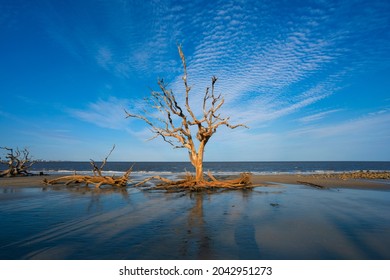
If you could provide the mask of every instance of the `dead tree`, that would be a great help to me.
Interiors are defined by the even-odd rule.
[[[5,161],[0,159],[1,164],[8,166],[8,169],[0,171],[0,177],[6,177],[23,176],[32,175],[28,170],[35,162],[33,161],[29,151],[26,147],[22,150],[5,147],[0,147],[0,149],[8,151],[5,157]]]
[[[163,116],[163,118],[159,118],[144,109],[144,114],[134,114],[126,111],[127,118],[136,118],[141,120],[150,126],[154,135],[151,139],[162,137],[164,141],[176,148],[185,148],[188,150],[190,161],[195,169],[195,177],[191,176],[187,176],[186,180],[179,184],[183,186],[221,186],[226,184],[217,183],[217,181],[214,177],[210,177],[211,181],[204,179],[203,164],[205,146],[220,126],[225,126],[231,129],[239,127],[247,127],[243,124],[238,124],[234,125],[230,124],[230,117],[222,117],[219,111],[224,103],[224,98],[220,95],[215,94],[215,85],[217,81],[217,77],[213,76],[211,79],[211,88],[207,87],[203,97],[202,112],[200,117],[196,116],[190,105],[190,94],[191,88],[188,83],[187,76],[187,67],[185,58],[181,46],[178,46],[178,50],[182,63],[184,74],[182,78],[185,90],[183,104],[179,104],[179,101],[174,93],[161,78],[158,81],[158,85],[161,91],[152,91],[151,96],[148,100],[151,107]],[[168,185],[173,183],[168,180],[164,180]],[[196,137],[192,136],[195,129]]]
[[[108,176],[104,176],[102,173],[103,168],[105,165],[109,156],[110,156],[115,147],[115,144],[110,152],[103,161],[100,167],[98,167],[94,160],[91,159],[91,164],[93,168],[92,173],[93,171],[93,176],[85,175],[80,175],[76,174],[67,176],[63,176],[55,179],[50,180],[44,179],[44,183],[47,185],[51,185],[61,183],[67,185],[84,184],[87,188],[90,184],[95,186],[95,188],[99,188],[104,185],[108,185],[116,187],[126,187],[129,179],[130,174],[132,170],[132,167],[126,171],[124,175],[120,177]]]

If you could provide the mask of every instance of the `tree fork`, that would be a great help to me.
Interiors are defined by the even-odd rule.
[[[24,176],[33,175],[27,170],[35,163],[30,156],[30,151],[26,148],[20,150],[17,148],[14,152],[14,148],[4,147],[0,147],[0,148],[7,151],[6,157],[5,155],[6,160],[1,160],[0,162],[5,165],[9,165],[7,170],[0,171],[0,177],[5,177]]]
[[[224,98],[220,95],[215,95],[215,85],[217,81],[217,77],[213,76],[211,79],[211,91],[207,87],[203,99],[202,108],[203,114],[197,117],[191,107],[189,95],[191,88],[188,83],[187,64],[184,54],[179,44],[178,49],[183,68],[183,74],[182,78],[184,86],[184,105],[179,104],[173,91],[169,89],[162,79],[158,79],[158,85],[162,93],[152,91],[151,98],[147,99],[150,103],[150,107],[156,109],[164,118],[158,117],[153,114],[145,110],[143,114],[135,114],[125,111],[127,118],[135,118],[143,121],[150,126],[152,131],[155,135],[152,138],[160,137],[175,148],[184,148],[188,149],[190,161],[195,169],[195,178],[190,180],[186,183],[181,181],[177,184],[172,183],[172,185],[191,186],[195,185],[202,186],[228,186],[225,184],[214,181],[209,182],[204,179],[203,168],[204,151],[207,143],[220,126],[225,126],[231,129],[242,127],[248,128],[243,124],[231,125],[229,121],[230,117],[222,118],[219,111],[224,103]],[[191,127],[194,127],[197,131],[195,139],[191,133]],[[197,149],[193,139],[199,140],[199,145]]]

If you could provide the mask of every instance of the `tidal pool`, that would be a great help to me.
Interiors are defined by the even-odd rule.
[[[268,187],[258,187],[248,191],[228,191],[208,194],[202,193],[170,193],[132,189],[120,191],[102,190],[98,192],[82,188],[0,188],[0,259],[175,259],[386,259],[390,259],[390,191],[343,189],[321,190],[299,185],[283,185]]]

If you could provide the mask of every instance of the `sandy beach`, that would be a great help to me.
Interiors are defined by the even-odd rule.
[[[307,185],[320,188],[345,188],[360,189],[383,190],[390,190],[390,180],[376,179],[377,180],[367,179],[343,179],[335,177],[333,178],[327,178],[327,175],[307,175],[290,174],[286,175],[257,175],[253,177],[252,183],[256,185],[282,184]]]
[[[379,190],[390,190],[390,180],[376,179],[343,179],[331,176],[326,174],[322,175],[311,175],[289,174],[279,174],[275,175],[254,175],[252,178],[252,183],[257,186],[269,186],[281,184],[306,185],[321,188],[347,188]],[[0,187],[44,187],[45,185],[43,182],[44,178],[53,179],[59,177],[58,175],[53,175],[49,176],[31,176],[8,178],[0,178]],[[128,185],[131,186],[131,180]]]
[[[74,259],[78,260],[91,259],[253,259],[364,259],[389,259],[390,211],[390,186],[388,180],[373,180],[329,178],[324,175],[258,175],[253,177],[253,182],[257,187],[248,190],[190,193],[170,193],[163,191],[147,191],[129,186],[123,189],[68,187],[61,185],[45,186],[42,180],[47,176],[37,176],[0,179],[0,255],[0,259]],[[47,177],[51,179],[57,176],[52,175]]]

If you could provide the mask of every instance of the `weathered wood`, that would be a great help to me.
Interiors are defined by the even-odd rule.
[[[77,174],[65,176],[60,177],[55,179],[49,180],[45,178],[43,181],[46,185],[52,185],[61,183],[67,185],[80,184],[84,184],[85,186],[94,185],[96,189],[104,185],[108,185],[116,187],[126,187],[129,179],[129,177],[132,171],[132,166],[122,177],[106,176],[102,176],[102,170],[106,163],[108,158],[111,154],[115,148],[115,144],[110,152],[105,158],[102,163],[100,167],[97,166],[95,162],[91,158],[91,164],[93,168],[93,176],[85,175],[77,175]]]
[[[212,184],[204,178],[203,167],[203,163],[205,147],[209,140],[221,125],[233,129],[240,127],[247,127],[243,124],[238,124],[234,125],[230,124],[230,117],[221,117],[219,111],[224,103],[224,99],[221,94],[215,95],[215,85],[217,81],[217,77],[213,76],[211,79],[211,89],[207,87],[203,98],[202,111],[201,116],[196,116],[190,104],[189,97],[191,89],[188,83],[187,66],[185,57],[180,45],[178,49],[184,72],[182,78],[184,85],[185,94],[184,99],[184,104],[180,104],[172,90],[168,89],[167,85],[162,78],[157,81],[161,92],[152,91],[151,96],[148,100],[151,108],[154,109],[164,117],[156,117],[156,114],[145,110],[143,114],[135,114],[125,111],[127,118],[135,118],[143,121],[150,126],[154,136],[150,139],[153,139],[160,136],[163,140],[171,145],[175,148],[187,148],[190,161],[195,169],[195,176],[194,180],[187,180],[189,186],[207,186]],[[194,129],[196,132],[196,137],[192,136]],[[213,182],[218,182],[211,177]],[[185,186],[183,182],[179,184]],[[196,138],[198,143],[194,142]]]
[[[83,184],[86,186],[95,185],[95,188],[99,188],[104,185],[108,185],[118,187],[126,187],[132,169],[130,168],[124,175],[120,177],[95,175],[91,176],[81,175],[74,175],[64,176],[50,180],[45,178],[43,182],[47,185],[62,184],[68,185],[79,184]]]
[[[0,171],[0,177],[5,177],[22,176],[33,175],[27,170],[36,162],[33,161],[27,148],[20,150],[17,148],[15,151],[13,148],[5,147],[0,147],[0,148],[7,151],[6,157],[5,155],[5,160],[0,160],[1,163],[8,166],[7,170]]]
[[[231,189],[239,189],[252,188],[253,186],[251,182],[251,173],[242,173],[239,178],[232,179],[226,180],[218,180],[209,172],[207,176],[211,179],[211,181],[204,179],[200,182],[195,179],[197,178],[189,174],[187,174],[185,178],[181,180],[173,181],[163,177],[159,176],[155,176],[148,178],[137,184],[134,186],[141,186],[152,180],[156,180],[163,181],[156,184],[152,189],[162,189],[169,190],[173,189],[182,190],[196,191],[214,189],[222,188]]]

